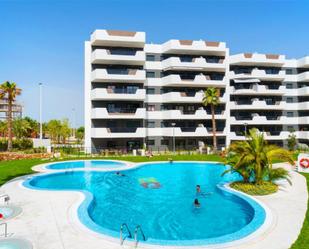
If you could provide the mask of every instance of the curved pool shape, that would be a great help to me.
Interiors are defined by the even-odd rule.
[[[240,239],[252,233],[263,224],[266,216],[264,209],[252,199],[223,187],[225,183],[237,179],[236,175],[227,174],[223,178],[221,174],[227,168],[219,164],[189,162],[144,163],[139,167],[120,172],[124,175],[118,175],[114,172],[90,171],[74,171],[41,175],[28,180],[23,184],[31,188],[46,190],[79,190],[85,193],[87,199],[78,207],[78,215],[82,223],[94,231],[119,238],[119,230],[122,223],[127,223],[132,233],[137,225],[141,225],[147,239],[146,243],[169,245],[203,245],[229,242]],[[194,208],[193,201],[197,197],[201,204],[201,208]],[[195,188],[197,184],[201,185],[202,195],[197,196]]]
[[[22,211],[23,210],[19,207],[10,205],[2,205],[4,206],[0,206],[0,214],[2,214],[4,218],[4,220],[10,219],[15,217],[19,215]],[[1,222],[1,218],[0,220]]]
[[[28,241],[24,239],[12,238],[7,238],[5,239],[1,239],[0,242],[0,248],[3,249],[31,249],[33,248],[31,243]]]
[[[86,160],[84,161],[77,161],[63,162],[59,162],[50,164],[45,168],[50,169],[58,170],[69,169],[88,168],[118,168],[126,166],[126,163],[118,161],[106,160]]]

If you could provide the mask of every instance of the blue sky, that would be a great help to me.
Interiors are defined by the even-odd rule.
[[[111,0],[107,1],[91,0],[0,0],[0,82],[7,80],[15,81],[23,90],[23,94],[19,99],[24,104],[25,114],[38,119],[38,83],[43,81],[44,87],[43,93],[44,120],[67,117],[72,120],[73,116],[72,108],[76,109],[76,125],[83,125],[83,51],[84,41],[88,39],[92,31],[96,29],[113,29],[147,31],[147,42],[161,43],[169,39],[201,39],[219,41],[226,41],[231,53],[246,52],[278,53],[286,54],[288,58],[295,58],[309,55],[309,34],[308,30],[309,10],[309,1],[294,0],[224,0],[203,1],[199,0],[143,0]]]

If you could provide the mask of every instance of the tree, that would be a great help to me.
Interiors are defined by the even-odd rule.
[[[244,160],[240,161],[239,155],[236,155],[232,153],[230,153],[227,157],[224,163],[230,166],[230,168],[224,171],[222,175],[222,176],[228,173],[235,173],[235,172],[242,176],[244,184],[245,183],[249,183],[251,175],[253,174],[253,165],[249,164],[251,163],[246,163]]]
[[[29,129],[28,132],[27,137],[36,138],[38,137],[39,131],[39,125],[38,121],[35,120],[29,117],[26,117],[23,119],[27,121],[29,125]]]
[[[66,139],[70,136],[71,132],[71,129],[69,124],[69,120],[67,119],[63,119],[61,122],[60,136],[61,136],[63,144],[64,143],[66,143]]]
[[[31,128],[30,124],[29,123],[26,119],[20,118],[18,118],[13,121],[13,127],[12,125],[14,136],[17,138],[21,138],[28,137],[29,132]]]
[[[292,151],[294,150],[297,144],[296,134],[295,136],[295,134],[291,132],[288,137],[288,140],[287,141],[289,150]]]
[[[2,137],[6,137],[7,129],[7,122],[5,121],[0,121],[0,136]]]
[[[284,169],[278,170],[272,168],[272,162],[275,160],[284,160],[291,164],[295,164],[294,163],[291,153],[288,151],[275,145],[271,145],[264,139],[264,135],[257,129],[254,128],[249,130],[249,133],[246,141],[238,141],[231,144],[227,152],[235,156],[237,160],[231,165],[235,171],[246,166],[247,164],[247,169],[255,184],[259,184],[267,179],[270,181],[281,178],[287,178],[288,172]]]
[[[81,127],[79,127],[76,132],[76,134],[77,142],[80,143],[84,138],[84,132],[85,130],[83,126]]]
[[[0,99],[7,99],[8,103],[7,121],[8,129],[8,151],[11,151],[12,149],[12,107],[15,100],[17,96],[21,94],[21,89],[17,88],[17,87],[16,83],[7,81],[0,85]]]
[[[54,119],[49,121],[46,126],[47,130],[47,134],[48,133],[50,138],[53,142],[60,143],[60,137],[61,125],[61,121],[57,120]]]
[[[215,112],[215,108],[220,102],[220,90],[216,88],[212,87],[208,87],[204,92],[204,96],[202,102],[205,107],[209,106],[211,107],[212,123],[213,142],[213,149],[215,153],[217,150],[216,128]]]

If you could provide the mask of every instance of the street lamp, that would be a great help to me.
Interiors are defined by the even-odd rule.
[[[72,127],[73,125],[72,130],[72,137],[75,138],[75,129],[76,123],[75,125],[76,121],[76,115],[75,108],[72,108],[73,116],[73,122]]]
[[[245,139],[247,136],[247,127],[248,123],[245,122],[244,124],[245,132]]]
[[[176,123],[172,122],[174,123],[171,123],[171,124],[173,128],[173,154],[175,154],[175,129],[174,131]]]
[[[41,141],[43,137],[42,124],[42,87],[43,83],[39,83],[39,116],[40,128],[39,126],[40,130],[40,139]]]

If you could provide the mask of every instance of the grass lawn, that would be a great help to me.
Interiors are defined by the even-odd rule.
[[[306,215],[301,232],[296,242],[292,245],[291,249],[305,249],[309,248],[309,201]],[[302,174],[306,177],[308,190],[309,192],[309,176],[308,172],[307,174]]]
[[[4,161],[0,162],[0,186],[6,182],[16,177],[29,174],[34,173],[31,169],[33,166],[44,163],[58,161],[62,161],[60,160],[33,159],[21,159],[23,160],[8,161]],[[70,157],[62,160],[75,160],[88,159],[108,159],[121,160],[135,162],[160,161],[168,161],[171,157],[175,161],[179,160],[179,161],[183,160],[208,161],[224,161],[221,157],[217,155],[161,155],[159,156],[154,156],[150,158],[139,156],[124,156],[112,157],[84,158],[79,157],[75,158]]]

